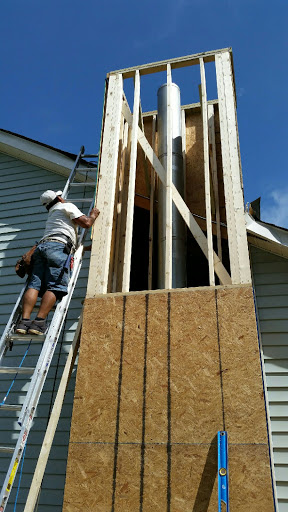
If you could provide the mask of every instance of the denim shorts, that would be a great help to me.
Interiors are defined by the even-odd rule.
[[[60,299],[67,294],[67,289],[70,277],[70,269],[63,268],[69,256],[64,251],[65,245],[58,242],[46,241],[38,245],[32,257],[32,272],[27,287],[39,290],[39,294],[40,298],[44,294],[46,290],[53,291],[58,299]]]

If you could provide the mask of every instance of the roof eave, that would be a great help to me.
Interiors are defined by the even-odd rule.
[[[257,247],[269,252],[288,259],[288,233],[286,229],[266,223],[257,221],[247,213],[245,214],[246,222],[247,236],[249,244]],[[281,240],[279,239],[281,234]]]
[[[36,142],[27,140],[10,133],[0,130],[0,152],[34,165],[67,177],[72,169],[73,159],[55,150],[46,147]]]

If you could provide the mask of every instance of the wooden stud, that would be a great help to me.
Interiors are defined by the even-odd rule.
[[[222,153],[223,171],[228,237],[232,284],[251,283],[251,273],[249,259],[247,238],[244,213],[244,207],[243,192],[241,184],[241,175],[238,145],[235,98],[233,84],[233,76],[230,55],[228,51],[215,56],[217,86],[218,90],[220,126]]]
[[[183,163],[184,183],[184,199],[186,203],[186,118],[185,111],[183,108],[181,112],[182,136],[182,153]]]
[[[92,297],[98,294],[107,293],[110,259],[111,241],[112,233],[116,183],[118,160],[118,152],[120,133],[121,115],[123,88],[123,81],[121,75],[110,76],[108,86],[106,111],[101,154],[101,163],[99,171],[97,205],[100,211],[100,215],[95,224],[93,236],[87,291],[87,297]]]
[[[175,204],[184,220],[204,254],[208,259],[208,251],[207,240],[203,232],[179,193],[175,186],[172,183],[172,198]],[[141,129],[138,126],[138,141],[148,159],[151,163],[162,183],[166,186],[166,172]],[[231,284],[231,279],[229,275],[216,253],[213,251],[214,263],[214,268],[215,272],[219,278],[221,284]],[[123,114],[129,125],[132,125],[132,115],[128,105],[123,102],[122,110]]]
[[[137,150],[137,137],[139,118],[140,96],[140,73],[136,69],[135,76],[134,102],[133,109],[133,119],[132,124],[131,145],[130,164],[129,185],[128,190],[127,213],[126,233],[125,244],[123,275],[123,279],[122,292],[128,292],[130,287],[131,255],[132,251],[133,220],[134,218],[134,206],[135,186],[136,172]]]
[[[167,66],[167,160],[166,179],[165,202],[166,229],[165,236],[165,253],[164,257],[165,275],[165,289],[172,289],[172,124],[171,101],[171,87],[172,82],[171,71],[171,66],[169,63]]]
[[[126,232],[127,210],[128,191],[129,183],[129,168],[130,164],[131,144],[131,130],[127,122],[127,143],[125,143],[125,148],[123,162],[123,188],[121,206],[120,229],[119,247],[117,267],[117,274],[116,291],[121,293],[123,282],[123,272],[124,260],[125,246]]]
[[[120,169],[119,172],[118,195],[118,200],[116,203],[116,230],[115,243],[114,258],[113,271],[112,292],[117,292],[117,276],[119,269],[119,253],[121,230],[121,219],[123,212],[123,197],[124,175],[125,159],[128,141],[128,124],[129,123],[125,122],[123,127],[122,140],[122,147],[121,158],[119,158]]]
[[[215,286],[215,281],[213,257],[213,243],[212,226],[211,207],[210,184],[209,152],[208,129],[208,121],[207,100],[206,83],[205,70],[204,65],[203,58],[200,58],[201,89],[201,99],[202,113],[203,133],[204,159],[205,196],[206,216],[207,241],[208,243],[208,254],[209,276],[209,281],[211,286]]]
[[[222,246],[221,235],[220,212],[219,201],[218,178],[217,170],[216,149],[215,137],[214,114],[214,105],[208,105],[208,123],[209,143],[211,150],[210,152],[211,158],[210,158],[212,174],[212,179],[214,195],[215,206],[216,220],[217,248],[217,252],[221,261],[222,259]]]
[[[65,365],[57,393],[46,431],[37,463],[31,485],[25,506],[24,512],[34,512],[37,500],[48,460],[51,449],[62,408],[65,395],[77,354],[80,342],[80,336],[82,325],[83,313],[81,313]]]
[[[154,218],[154,205],[155,183],[155,171],[151,165],[151,174],[150,197],[150,207],[149,230],[149,252],[148,275],[148,290],[152,289],[153,254],[153,250]],[[153,115],[152,126],[152,148],[155,153],[156,124],[156,115]]]
[[[172,198],[180,213],[201,249],[208,259],[208,251],[207,240],[203,232],[179,193],[175,186],[172,183]],[[138,141],[150,162],[151,162],[159,178],[165,186],[166,183],[166,172],[145,136],[139,127],[138,129]],[[214,263],[214,269],[219,278],[221,284],[231,284],[231,279],[229,275],[216,253],[213,251]]]

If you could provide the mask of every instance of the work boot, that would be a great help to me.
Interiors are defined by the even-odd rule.
[[[20,320],[16,327],[15,332],[15,333],[20,334],[27,334],[30,327],[32,323],[33,322],[29,319],[30,320],[22,320],[24,319]]]
[[[28,334],[42,335],[46,333],[47,327],[46,320],[35,320],[37,319],[33,320],[30,327],[28,331],[30,333]]]

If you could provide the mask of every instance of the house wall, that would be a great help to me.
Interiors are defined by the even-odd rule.
[[[18,295],[25,282],[14,273],[15,261],[42,236],[47,214],[40,203],[39,198],[42,192],[48,188],[56,190],[63,189],[67,179],[41,168],[26,163],[0,153],[0,180],[1,184],[0,195],[0,333],[2,334]],[[55,397],[65,361],[82,306],[81,302],[85,295],[89,263],[86,255],[70,307],[64,329],[61,335],[41,397],[32,429],[29,435],[17,508],[22,511],[25,502],[52,405]],[[65,400],[54,443],[43,482],[38,509],[39,512],[60,512],[62,508],[63,493],[73,397],[75,375],[73,374]],[[17,414],[0,410],[0,446],[15,445],[19,428],[17,422]],[[28,383],[26,376],[19,375],[6,402],[10,404],[22,404]],[[7,353],[4,364],[8,366],[18,366],[27,344],[23,342],[15,342],[12,352]],[[24,366],[35,366],[42,344],[33,341],[25,361]],[[0,401],[2,401],[14,376],[0,374]],[[0,453],[0,480],[1,488],[10,459],[6,454]],[[14,487],[6,511],[13,512],[18,477],[16,476]],[[77,197],[83,197],[83,190],[77,189]]]
[[[286,512],[288,508],[288,260],[254,247],[250,247],[251,258],[258,313],[262,355],[264,363],[265,375],[265,382],[268,400],[268,410],[272,435],[273,454],[276,482],[276,490],[278,502],[279,512]]]

